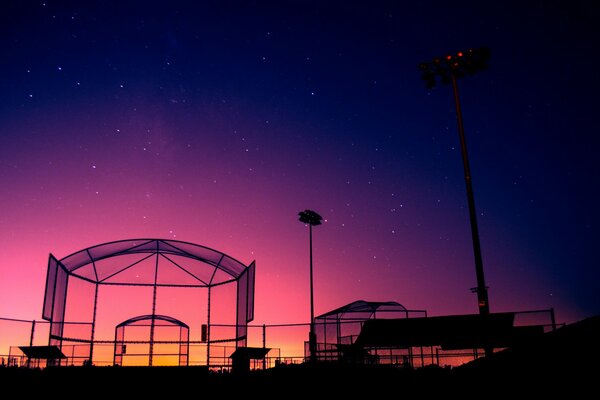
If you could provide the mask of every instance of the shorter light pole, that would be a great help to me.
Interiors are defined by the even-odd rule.
[[[299,212],[299,221],[309,225],[309,240],[310,262],[310,324],[309,341],[310,361],[314,363],[317,359],[316,354],[316,337],[314,319],[314,307],[313,284],[313,262],[312,239],[312,227],[315,226],[320,225],[323,218],[319,214],[309,209]]]

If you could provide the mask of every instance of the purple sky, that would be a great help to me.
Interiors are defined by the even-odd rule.
[[[218,249],[246,263],[256,260],[256,322],[304,322],[308,320],[308,231],[297,219],[297,212],[311,207],[327,219],[315,232],[315,298],[317,315],[355,300],[398,301],[409,308],[427,309],[431,315],[476,312],[475,274],[458,136],[450,86],[425,89],[416,65],[439,55],[484,45],[491,49],[490,69],[460,81],[486,275],[492,312],[555,307],[560,321],[571,321],[599,313],[597,256],[593,250],[598,238],[597,92],[600,87],[595,69],[598,6],[587,1],[520,6],[518,2],[463,2],[422,6],[391,2],[304,2],[282,5],[261,2],[203,2],[199,5],[175,1],[161,6],[140,2],[89,2],[25,1],[0,4],[0,42],[4,51],[0,77],[0,198],[2,231],[0,235],[0,317],[40,319],[48,253],[61,257],[97,243],[139,237],[175,238]]]

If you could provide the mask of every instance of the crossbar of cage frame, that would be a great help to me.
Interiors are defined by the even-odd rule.
[[[158,344],[180,344],[184,343],[195,344],[206,344],[209,342],[203,341],[184,341],[176,340],[178,341],[155,340],[152,341],[148,340],[96,340],[92,341],[85,339],[72,338],[64,337],[58,337],[52,336],[52,338],[61,340],[64,342],[85,343],[88,344],[94,343],[95,344],[112,344],[116,343],[123,344],[149,344],[153,343]],[[213,340],[209,343],[217,343],[234,342],[238,339],[222,339],[220,340]]]
[[[545,309],[522,311],[513,312],[515,315],[541,313],[550,313],[552,320],[551,324],[539,324],[537,325],[554,328],[565,325],[554,322],[554,308]],[[248,328],[270,328],[310,326],[310,323],[279,323],[277,324],[249,324],[245,325]],[[28,320],[4,317],[0,317],[1,320],[16,322],[43,324],[50,324],[50,321],[40,320]],[[226,327],[237,328],[243,326],[243,324],[210,324],[211,327]],[[343,324],[350,323],[364,322],[364,319],[357,318],[355,319],[340,319],[339,322]],[[330,321],[327,318],[326,321],[314,322],[318,325],[330,325],[337,324],[338,320]],[[64,324],[69,325],[79,324],[86,325],[91,325],[91,322],[79,322],[65,321]],[[67,337],[62,339],[67,340]],[[60,339],[60,337],[56,337],[55,338]]]

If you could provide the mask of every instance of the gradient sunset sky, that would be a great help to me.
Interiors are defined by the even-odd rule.
[[[459,81],[491,308],[493,312],[555,307],[559,321],[574,321],[600,312],[598,257],[598,98],[600,83],[598,47],[600,7],[593,1],[470,2],[322,1],[75,2],[49,1],[3,1],[0,6],[0,43],[4,53],[0,67],[0,317],[41,319],[48,252],[61,258],[86,247],[113,240],[154,237],[192,242],[220,250],[247,264],[256,259],[256,323],[307,322],[309,318],[308,229],[299,222],[296,213],[310,207],[327,220],[314,230],[315,310],[317,315],[355,300],[392,301],[435,315],[477,313],[476,297],[468,290],[476,284],[463,172],[451,88],[443,85],[427,91],[417,64],[447,53],[486,45],[491,51],[490,69]]]

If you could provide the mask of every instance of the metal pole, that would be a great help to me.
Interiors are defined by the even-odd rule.
[[[326,362],[331,356],[331,354],[328,350],[327,341],[327,333],[328,335],[327,328],[327,321],[325,318],[322,322],[323,336],[323,348],[325,351],[325,358]]]
[[[207,357],[207,367],[210,368],[210,336],[211,308],[211,286],[208,286],[208,300],[207,321],[207,354],[206,359]]]
[[[157,291],[157,280],[159,260],[159,243],[157,240],[156,245],[156,253],[155,272],[155,276],[153,288],[153,293],[152,310],[150,332],[149,357],[149,366],[153,366],[153,354],[155,326],[156,305]]]
[[[93,357],[94,346],[95,334],[96,317],[97,313],[97,304],[98,296],[99,284],[97,283],[96,282],[95,289],[94,305],[93,310],[93,317],[91,333],[90,350],[89,357],[89,361],[91,367]]]
[[[115,328],[115,339],[114,343],[113,360],[113,366],[116,366],[117,364],[117,356],[118,336],[118,328]],[[123,358],[121,354],[119,366],[120,365],[122,365],[122,360]],[[121,353],[122,351],[122,346],[121,348]]]
[[[311,306],[310,315],[310,323],[309,342],[310,358],[311,362],[316,362],[316,339],[314,323],[314,308],[313,285],[313,260],[312,237],[312,224],[309,224],[309,236],[310,258],[310,308]]]
[[[266,326],[267,325],[263,324],[262,331],[263,336],[263,340],[262,342],[263,348],[266,348]],[[263,359],[263,369],[266,369],[266,355]]]
[[[34,339],[34,335],[36,322],[35,320],[32,320],[32,324],[30,338],[29,347],[33,346]]]
[[[432,362],[433,365],[435,362],[434,355],[433,346],[430,346],[430,351]]]
[[[29,347],[33,346],[34,337],[35,327],[35,320],[32,320],[32,324],[30,338]],[[27,368],[31,367],[30,366],[30,359],[31,358],[27,357]]]
[[[473,245],[473,249],[475,261],[477,281],[477,291],[479,314],[489,314],[489,303],[487,289],[485,282],[477,221],[474,197],[473,192],[471,174],[468,159],[467,148],[465,136],[460,102],[456,77],[452,72],[451,77],[457,116],[458,130],[460,139],[461,149],[464,171],[467,195]]]

